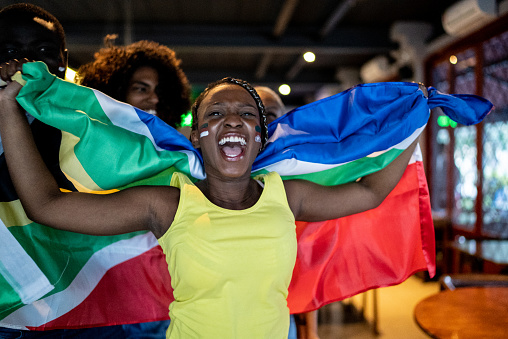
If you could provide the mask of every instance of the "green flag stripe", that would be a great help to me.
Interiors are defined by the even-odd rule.
[[[396,158],[404,150],[398,149],[392,149],[374,158],[363,158],[322,171],[304,174],[288,176],[281,176],[283,180],[296,179],[302,179],[311,181],[319,184],[328,186],[341,184],[354,181],[361,177],[377,171],[383,168]],[[253,174],[258,175],[268,172],[265,170],[260,170]],[[270,170],[277,170],[275,168]]]

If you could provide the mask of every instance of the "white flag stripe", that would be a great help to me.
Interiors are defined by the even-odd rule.
[[[53,289],[54,287],[30,256],[26,252],[16,239],[10,232],[1,219],[0,221],[0,272],[9,284],[16,292],[24,304],[29,304],[42,297]]]
[[[164,151],[155,142],[153,137],[150,131],[144,122],[139,117],[133,106],[121,102],[111,98],[96,90],[93,91],[104,113],[112,122],[116,126],[121,127],[134,133],[146,136],[150,140],[157,151]]]
[[[19,329],[27,329],[27,327],[36,327],[42,326],[46,323],[54,320],[70,311],[87,298],[108,270],[116,265],[133,258],[145,252],[158,245],[158,242],[152,233],[148,232],[129,239],[118,241],[94,253],[87,263],[83,267],[72,282],[66,289],[42,299],[36,301],[31,304],[23,306],[0,321],[0,326]],[[14,324],[24,324],[26,327],[22,327]]]
[[[342,166],[350,162],[335,164],[324,164],[307,162],[292,158],[293,159],[286,159],[265,167],[265,168],[256,169],[255,172],[263,169],[270,172],[274,171],[283,176],[289,176],[300,175],[319,172]],[[421,133],[424,129],[426,125],[424,125],[416,130],[409,136],[401,142],[385,150],[376,152],[369,155],[366,157],[374,157],[379,156],[392,149],[406,149]]]

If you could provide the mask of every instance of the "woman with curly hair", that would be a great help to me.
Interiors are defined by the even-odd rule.
[[[154,114],[171,126],[177,128],[181,120],[181,116],[187,113],[190,108],[190,86],[184,73],[180,67],[181,60],[177,59],[175,52],[169,48],[152,41],[143,40],[124,46],[113,46],[113,36],[106,36],[105,41],[106,46],[94,54],[94,61],[80,67],[76,75],[77,82],[82,85],[96,89],[120,101],[126,102],[147,112]]]

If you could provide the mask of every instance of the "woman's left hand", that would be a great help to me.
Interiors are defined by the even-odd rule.
[[[426,99],[427,97],[428,99],[428,91],[426,87],[422,82],[418,82],[419,89],[422,91]]]

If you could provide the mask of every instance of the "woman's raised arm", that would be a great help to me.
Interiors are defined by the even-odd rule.
[[[289,205],[295,216],[295,220],[306,221],[321,221],[334,219],[362,212],[379,206],[386,197],[396,186],[403,174],[407,166],[418,141],[418,137],[412,144],[387,166],[383,169],[362,178],[356,182],[335,186],[324,186],[303,180],[288,180],[284,181],[286,191]]]
[[[25,114],[16,101],[16,96],[21,87],[17,82],[10,82],[4,89],[0,90],[0,132],[10,175],[17,193],[29,218],[36,222],[56,228],[87,234],[102,235],[110,235],[142,230],[151,230],[157,236],[161,236],[172,222],[178,204],[179,190],[172,187],[139,187],[127,189],[117,193],[105,195],[78,193],[62,193],[55,180],[47,168],[34,142]],[[3,64],[0,70],[1,79],[8,80],[17,71],[21,69],[21,63]]]

